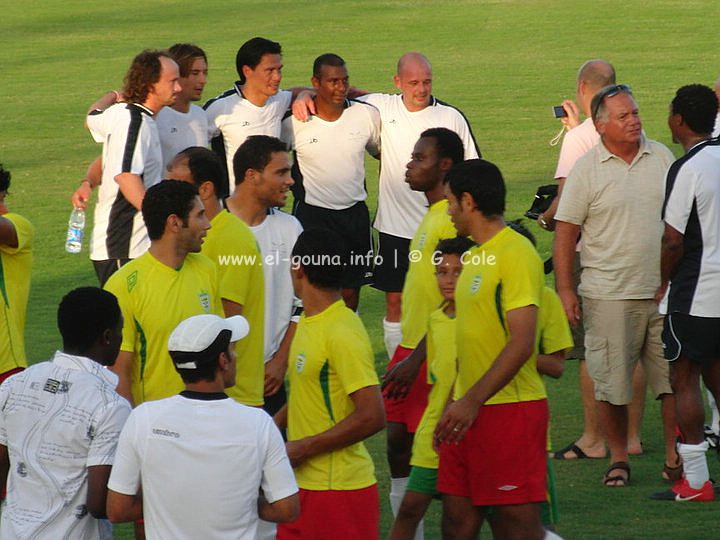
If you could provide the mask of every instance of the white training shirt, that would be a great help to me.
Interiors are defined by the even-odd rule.
[[[263,261],[265,288],[265,346],[265,362],[268,362],[277,351],[290,323],[294,310],[303,304],[295,296],[290,273],[292,248],[303,229],[299,221],[293,216],[272,207],[263,222],[255,226],[250,227],[258,243]]]
[[[212,139],[221,135],[227,164],[230,194],[234,193],[235,183],[233,168],[233,157],[239,146],[251,135],[266,135],[280,138],[282,118],[290,106],[292,97],[292,92],[282,90],[270,97],[262,107],[258,107],[243,97],[239,82],[236,82],[234,88],[207,102],[204,106],[207,116],[209,128],[208,138]]]
[[[296,182],[304,193],[304,202],[314,206],[335,210],[345,209],[368,198],[365,186],[365,150],[375,157],[379,154],[381,121],[379,112],[371,105],[353,100],[347,100],[341,117],[334,121],[327,121],[317,116],[311,116],[307,122],[301,122],[291,115],[283,120],[281,137],[295,153],[298,173],[293,175]]]
[[[181,112],[167,106],[160,110],[156,117],[156,121],[161,145],[164,173],[172,159],[181,151],[189,147],[195,146],[208,147],[208,122],[204,109],[194,104],[190,104],[190,108],[187,113]]]
[[[694,146],[671,166],[667,174],[666,195],[663,216],[665,222],[683,235],[684,250],[675,274],[672,278],[666,299],[661,305],[661,313],[677,312],[698,317],[720,318],[720,141],[712,139]]]
[[[240,539],[254,540],[258,523],[257,500],[261,486],[265,497],[271,503],[290,496],[298,490],[281,435],[271,418],[263,410],[242,405],[229,398],[219,399],[199,399],[179,395],[168,398],[144,403],[133,410],[120,437],[116,458],[108,484],[110,490],[131,496],[138,492],[142,483],[145,529],[148,540],[157,539],[189,540]]]
[[[58,351],[51,361],[36,364],[6,380],[0,387],[0,443],[8,448],[10,461],[7,498],[2,508],[0,536],[3,540],[36,538],[111,539],[112,533],[109,521],[94,519],[86,510],[88,466],[112,465],[119,434],[130,412],[130,404],[115,392],[117,376],[99,364],[85,357],[72,356]]]
[[[149,249],[149,241],[141,213],[123,196],[115,179],[117,175],[125,172],[139,175],[146,189],[162,180],[164,170],[158,130],[152,111],[139,104],[116,103],[104,111],[93,111],[87,117],[87,124],[96,142],[103,142],[102,165],[102,182],[98,191],[98,198],[94,213],[94,225],[90,247],[90,259],[95,260],[136,258]]]
[[[407,110],[400,94],[395,95],[374,93],[357,98],[373,105],[379,110],[382,122],[381,167],[379,179],[378,207],[374,225],[378,231],[402,238],[411,239],[427,211],[427,199],[423,193],[412,191],[405,181],[406,165],[410,160],[413,149],[422,132],[429,128],[442,127],[455,131],[463,142],[466,160],[479,157],[479,151],[468,123],[462,113],[458,110],[432,97],[429,106],[419,111],[411,112]]]

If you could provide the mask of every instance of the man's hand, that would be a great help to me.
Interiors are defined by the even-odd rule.
[[[83,180],[83,181],[74,193],[72,194],[71,201],[74,208],[80,208],[84,210],[87,208],[87,204],[92,195],[92,189],[90,184],[88,180]]]
[[[302,122],[306,122],[309,120],[310,116],[316,114],[316,110],[312,92],[306,90],[299,93],[292,105],[292,112],[294,117]]]
[[[447,406],[434,432],[434,441],[433,446],[437,448],[442,443],[456,444],[460,442],[477,417],[479,410],[479,405],[466,397],[464,397]]]
[[[576,293],[571,290],[558,290],[558,295],[560,298],[567,318],[570,325],[574,328],[580,321],[582,316],[579,301]]]
[[[286,451],[292,467],[295,468],[299,466],[304,462],[311,457],[309,450],[309,446],[306,441],[306,439],[300,439],[298,440],[290,441],[286,442]]]
[[[654,298],[656,302],[658,304],[662,301],[666,294],[669,283],[668,281],[663,281],[656,291]]]
[[[287,358],[282,358],[277,352],[265,365],[264,390],[264,396],[271,396],[277,393],[283,384],[287,368]]]
[[[567,114],[568,115],[560,119],[562,123],[568,130],[572,129],[580,124],[580,113],[578,108],[576,104],[571,100],[564,100],[561,105]]]
[[[411,356],[397,363],[383,376],[382,383],[382,389],[385,395],[389,399],[401,399],[406,396],[418,375],[419,369],[421,362],[415,362]]]

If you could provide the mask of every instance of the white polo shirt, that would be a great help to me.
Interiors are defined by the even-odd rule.
[[[2,539],[30,538],[111,539],[112,535],[109,522],[93,518],[86,510],[88,467],[113,464],[119,434],[130,412],[130,404],[115,392],[117,376],[99,364],[85,357],[73,356],[58,351],[52,360],[34,365],[6,380],[0,387],[0,443],[8,448],[10,463],[7,499],[2,508],[0,535]]]
[[[156,117],[156,121],[161,145],[163,164],[163,173],[175,155],[186,148],[194,146],[208,147],[208,122],[204,109],[192,103],[187,113],[181,112],[167,106],[160,110]]]
[[[257,502],[260,487],[270,503],[290,496],[298,490],[281,435],[271,418],[263,410],[242,405],[227,397],[220,399],[201,399],[195,392],[187,397],[180,395],[156,401],[145,402],[133,410],[120,437],[116,458],[107,487],[121,494],[134,495],[139,491],[142,482],[144,520],[147,539],[208,540],[229,538],[255,540],[258,519]]]
[[[345,209],[368,198],[365,186],[365,150],[375,157],[379,154],[381,122],[379,112],[371,105],[353,100],[346,100],[345,108],[341,116],[335,121],[327,121],[317,116],[311,116],[307,122],[301,122],[291,115],[283,120],[281,138],[295,151],[297,170],[293,169],[295,182],[304,190],[304,202],[314,206],[335,210]]]
[[[407,239],[411,239],[427,210],[427,199],[423,193],[412,191],[405,181],[406,165],[410,160],[413,149],[422,132],[429,128],[440,127],[447,128],[457,133],[463,142],[466,160],[479,157],[479,151],[468,122],[459,110],[432,97],[429,106],[419,111],[411,112],[405,107],[401,95],[374,93],[357,98],[374,106],[379,110],[382,122],[381,167],[379,182],[378,205],[374,226],[380,232]]]
[[[149,249],[149,241],[141,213],[123,195],[115,179],[120,173],[130,173],[140,176],[146,189],[162,180],[164,170],[159,135],[152,111],[139,104],[118,103],[101,112],[93,111],[87,117],[87,124],[96,142],[103,142],[102,167],[102,182],[98,191],[98,198],[94,213],[94,224],[90,247],[90,259],[95,260],[136,258]]]
[[[229,188],[229,193],[234,193],[235,183],[233,168],[233,157],[239,146],[251,135],[266,135],[280,138],[281,122],[285,113],[291,105],[292,92],[282,90],[270,97],[262,107],[258,107],[243,97],[239,82],[236,82],[234,88],[207,102],[204,106],[207,116],[209,128],[208,135],[210,139],[221,136],[228,170]]]

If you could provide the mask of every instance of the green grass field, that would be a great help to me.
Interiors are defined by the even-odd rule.
[[[586,58],[605,57],[615,65],[619,81],[633,86],[648,136],[669,145],[677,155],[681,149],[671,144],[666,122],[668,104],[678,86],[696,82],[712,84],[720,71],[718,20],[720,5],[711,1],[591,2],[512,0],[443,2],[415,0],[349,2],[257,1],[218,2],[136,1],[117,3],[71,0],[37,0],[31,3],[4,2],[0,27],[4,72],[0,90],[0,161],[14,173],[9,207],[29,217],[37,227],[36,254],[27,329],[28,355],[33,363],[47,358],[59,344],[54,315],[59,300],[71,287],[96,284],[86,250],[78,257],[62,251],[71,195],[90,161],[101,152],[83,127],[85,109],[102,93],[119,86],[132,57],[143,48],[162,48],[183,40],[201,45],[209,55],[210,75],[204,98],[212,98],[235,81],[234,56],[240,43],[259,34],[282,42],[284,49],[284,86],[308,85],[313,58],[331,50],[347,59],[352,83],[364,89],[391,92],[395,61],[404,51],[421,50],[434,63],[434,95],[461,108],[470,121],[484,156],[500,166],[509,185],[508,217],[517,217],[526,209],[537,186],[551,181],[559,148],[547,145],[559,128],[549,108],[574,95],[576,69]],[[556,463],[561,513],[560,533],[566,538],[609,539],[707,538],[720,517],[719,503],[686,506],[648,501],[648,494],[664,487],[659,480],[663,457],[657,403],[648,402],[643,435],[646,455],[633,460],[632,487],[612,491],[600,486],[605,461]],[[548,382],[552,413],[552,438],[558,445],[568,443],[579,433],[581,423],[576,366],[570,362],[563,380]],[[360,310],[372,338],[379,372],[385,364],[380,323],[385,301],[375,290],[364,290]],[[382,536],[392,521],[384,495],[387,487],[383,437],[377,436],[370,442],[383,495]],[[438,538],[439,507],[434,507],[426,528],[426,538]],[[550,235],[535,228],[543,258],[550,252]],[[375,208],[376,166],[369,173],[370,207]],[[710,455],[711,473],[720,479],[718,461]],[[128,527],[118,527],[116,537],[131,538]]]

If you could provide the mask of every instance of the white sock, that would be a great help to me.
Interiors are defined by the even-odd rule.
[[[704,440],[701,444],[694,445],[679,443],[677,446],[678,454],[682,457],[683,465],[684,475],[689,485],[694,489],[700,489],[709,479],[709,470],[705,454],[709,446]]]
[[[554,532],[547,529],[545,529],[545,533],[544,540],[564,540],[558,534]]]
[[[707,391],[707,395],[709,407],[712,415],[712,420],[710,426],[716,435],[720,435],[720,412],[718,411],[718,407],[713,395],[708,389]]]
[[[390,322],[383,318],[384,340],[388,356],[391,360],[402,339],[402,335],[400,322]]]
[[[408,481],[408,477],[404,477],[400,478],[391,478],[391,490],[389,496],[390,504],[394,517],[397,517],[407,486]],[[414,540],[424,540],[424,520],[420,520],[416,529]]]

